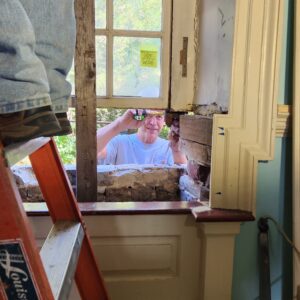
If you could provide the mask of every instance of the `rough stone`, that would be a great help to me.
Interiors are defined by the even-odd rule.
[[[181,198],[184,200],[194,200],[198,199],[201,201],[207,201],[209,198],[209,189],[203,182],[194,180],[188,175],[184,175],[180,177],[179,185]]]
[[[180,190],[188,192],[193,197],[196,199],[200,199],[200,194],[201,186],[200,182],[198,182],[194,180],[189,176],[188,175],[184,175],[180,177],[179,186]]]
[[[151,186],[136,184],[132,189],[132,201],[152,201],[157,200],[156,190],[155,187]]]
[[[199,105],[194,107],[193,110],[196,115],[199,115],[211,117],[215,114],[223,114],[227,113],[227,108],[224,108],[219,105],[216,103],[212,103],[208,105]]]
[[[130,188],[125,189],[115,188],[108,187],[106,190],[105,199],[106,202],[119,202],[132,201],[131,191]]]
[[[97,201],[106,201],[110,202],[117,201],[130,201],[179,200],[179,186],[178,188],[179,179],[185,168],[184,166],[147,165],[120,165],[118,166],[98,166],[97,171]],[[29,202],[37,202],[44,201],[34,173],[31,167],[14,167],[13,170],[23,201]],[[66,165],[66,170],[72,186],[75,191],[76,179],[76,168],[72,165]]]

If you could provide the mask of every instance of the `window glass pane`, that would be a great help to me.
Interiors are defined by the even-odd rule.
[[[95,0],[95,24],[96,28],[97,28],[101,29],[106,28],[106,0]]]
[[[104,36],[96,36],[96,92],[97,96],[105,96],[106,94],[106,37]]]
[[[66,80],[67,78],[67,80],[71,85],[72,86],[71,95],[75,95],[75,78],[74,63],[74,59],[72,65],[72,66],[68,74]]]
[[[113,62],[113,84],[114,88],[113,92],[114,96],[130,96],[153,97],[159,97],[161,72],[160,60],[161,54],[161,40],[158,38],[143,38],[121,37],[114,37]]]
[[[114,24],[114,29],[134,30],[153,31],[161,31],[162,2],[162,0],[113,0],[114,8],[114,14],[113,18]],[[167,0],[165,1],[171,1]]]

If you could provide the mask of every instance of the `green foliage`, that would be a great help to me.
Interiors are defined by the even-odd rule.
[[[74,132],[72,134],[65,136],[58,136],[54,138],[60,154],[61,159],[64,164],[75,164],[76,162],[76,138]]]
[[[59,151],[62,160],[64,164],[76,164],[76,131],[75,126],[71,126],[73,127],[73,133],[69,135],[65,136],[59,136],[55,137],[55,141]],[[121,115],[122,115],[125,110],[123,109],[104,108],[102,109],[97,109],[97,122],[101,121],[104,122],[111,122]],[[75,118],[75,110],[70,108],[68,115],[69,115],[69,119],[74,120]],[[99,123],[97,127],[101,126]]]
[[[114,24],[115,28],[120,29],[157,31],[161,30],[161,22],[162,4],[162,0],[114,0]]]
[[[165,125],[162,129],[162,131],[161,131],[159,136],[164,139],[168,139],[168,135],[170,128]]]
[[[97,122],[110,122],[114,121],[117,117],[121,116],[125,111],[125,109],[104,108],[103,108],[99,109],[97,109],[96,114]],[[97,127],[103,127],[99,123]]]

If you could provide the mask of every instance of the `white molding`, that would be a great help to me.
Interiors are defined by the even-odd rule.
[[[112,299],[130,300],[135,299],[153,299],[158,300],[175,299],[188,300],[192,299],[209,300],[231,300],[231,294],[235,238],[240,233],[240,222],[214,222],[196,223],[192,215],[115,215],[95,216],[84,216],[84,221],[89,232],[96,259],[100,269],[103,274],[109,294]],[[29,217],[39,247],[51,228],[52,223],[49,216]],[[80,298],[77,292],[73,290],[69,299],[76,300]]]
[[[103,275],[110,299],[127,300],[139,300],[150,299],[159,300],[176,299],[187,300],[200,298],[200,280],[201,266],[200,261],[202,240],[199,235],[198,227],[192,215],[103,215],[101,216],[84,216],[84,221],[89,233],[97,263]],[[30,217],[29,219],[33,227],[34,233],[40,244],[46,238],[48,230],[52,223],[50,217]],[[81,299],[76,291],[73,291],[68,299],[77,300]],[[219,249],[224,247],[222,243],[223,237],[219,236],[217,240]],[[223,254],[219,256],[226,258]],[[214,272],[205,271],[210,274]]]
[[[226,300],[231,300],[233,266],[235,238],[240,231],[240,222],[216,223],[211,223],[203,223],[199,224],[200,234],[202,240],[201,249],[201,278],[200,283],[202,295],[201,295],[200,299],[211,300],[219,299]]]
[[[295,245],[299,250],[300,246],[300,88],[299,84],[300,80],[300,5],[299,0],[295,0],[295,22],[294,26],[295,34],[294,59],[294,82],[293,117],[293,229],[294,241]],[[298,255],[294,252],[293,274],[294,280],[293,299],[299,299],[299,295],[300,289],[296,289],[300,286],[300,259]]]
[[[282,0],[236,0],[236,7],[234,41],[230,104],[228,115],[215,115],[213,131],[212,167],[211,182],[211,206],[214,207],[246,210],[255,212],[256,181],[257,165],[258,160],[269,160],[273,158],[273,150],[276,127],[277,104],[279,80],[279,71],[281,55],[283,18],[284,9]]]

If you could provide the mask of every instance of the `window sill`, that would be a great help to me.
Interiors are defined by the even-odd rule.
[[[149,202],[94,202],[78,203],[83,216],[92,215],[138,215],[145,214],[149,215],[166,214],[192,214],[194,217],[196,222],[235,222],[254,221],[255,219],[251,212],[237,210],[215,209],[210,208],[207,203],[193,202],[174,201],[170,202],[154,201]],[[24,203],[25,210],[28,216],[48,216],[49,214],[46,203],[28,203]]]

